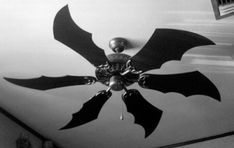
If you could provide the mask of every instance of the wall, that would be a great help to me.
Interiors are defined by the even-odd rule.
[[[9,119],[4,115],[0,112],[0,148],[16,148],[16,140],[20,135],[20,134],[24,135],[29,138],[31,142],[32,148],[41,148],[42,146],[42,141],[38,138],[33,135]]]

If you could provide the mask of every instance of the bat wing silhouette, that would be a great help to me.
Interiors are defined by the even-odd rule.
[[[214,45],[215,43],[210,40],[209,39],[198,34],[186,31],[181,30],[169,29],[156,29],[155,31],[149,40],[145,45],[136,55],[131,58],[132,64],[137,70],[140,70],[144,72],[150,70],[154,69],[158,69],[165,63],[172,60],[180,60],[185,52],[194,47],[206,45]]]
[[[87,76],[74,76],[66,75],[68,76],[56,77],[52,77],[42,76],[38,78],[24,79],[20,79],[10,78],[4,77],[4,79],[14,84],[29,88],[31,88],[41,90],[47,90],[62,87],[80,85],[88,85],[92,84],[96,82],[96,78],[95,77]]]
[[[78,26],[76,25],[71,16],[69,10],[68,5],[67,5],[61,9],[57,14],[54,20],[53,30],[55,39],[62,43],[66,45],[81,55],[92,64],[95,66],[98,66],[106,63],[108,60],[105,54],[103,49],[99,48],[93,41],[92,38],[92,34],[83,30]]]
[[[139,80],[138,83],[143,88],[156,90],[165,93],[172,92],[176,92],[182,94],[187,97],[194,95],[205,95],[215,99],[215,100],[220,101],[220,95],[218,90],[214,84],[206,77],[198,71],[194,71],[192,72],[183,73],[175,74],[162,75],[150,74],[143,74]]]
[[[127,111],[131,113],[135,118],[135,123],[140,125],[144,128],[145,132],[145,138],[149,136],[154,130],[157,126],[160,120],[162,115],[162,111],[159,109],[155,107],[144,99],[142,95],[137,90],[133,89],[129,90],[122,95],[122,98],[126,105],[127,109]]]
[[[67,129],[82,125],[83,124],[87,123],[96,119],[97,119],[99,113],[101,109],[104,104],[111,96],[111,92],[109,90],[108,92],[104,90],[99,92],[94,96],[90,100],[83,104],[83,106],[78,112],[73,114],[72,117],[71,121],[68,124],[61,128],[62,129]]]

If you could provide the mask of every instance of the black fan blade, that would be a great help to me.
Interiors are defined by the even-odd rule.
[[[143,74],[139,80],[139,82],[138,82],[141,87],[156,90],[165,93],[171,92],[175,92],[180,93],[187,97],[193,95],[204,95],[209,96],[213,98],[218,101],[221,101],[219,92],[215,85],[205,76],[198,71],[193,71],[195,72],[191,72],[178,74],[159,75],[153,74]]]
[[[54,77],[50,77],[42,76],[38,78],[24,79],[7,78],[5,77],[4,79],[14,84],[19,85],[25,87],[41,90],[45,90],[52,89],[56,88],[69,86],[78,85],[92,84],[96,82],[96,78],[95,77],[87,76],[72,76]]]
[[[146,44],[136,55],[131,58],[132,64],[137,70],[141,70],[144,72],[153,69],[157,69],[161,67],[165,62],[172,60],[179,60],[181,59],[183,54],[190,49],[197,46],[208,45],[212,45],[216,44],[214,43],[210,40],[200,35],[191,32],[179,30],[169,29],[156,29],[155,31],[149,40]]]
[[[73,114],[72,117],[72,119],[68,124],[61,128],[62,129],[67,129],[79,126],[86,123],[91,121],[97,119],[99,113],[102,107],[107,100],[111,97],[112,93],[109,91],[107,91],[103,90],[98,93],[88,101],[87,102],[83,104],[83,106],[78,112]]]
[[[61,42],[69,47],[81,55],[86,59],[92,64],[95,66],[100,66],[98,65],[104,64],[108,61],[103,49],[102,49],[95,45],[95,44],[92,39],[92,34],[83,30],[79,27],[76,25],[71,16],[69,10],[68,5],[66,5],[58,12],[55,18],[54,23],[53,30],[55,39]]]
[[[162,115],[162,111],[159,109],[155,107],[144,99],[142,95],[137,90],[133,89],[129,90],[122,96],[124,102],[125,102],[127,109],[127,111],[131,113],[135,118],[135,123],[140,125],[144,128],[145,132],[145,138],[147,137],[154,131],[158,124],[160,120]]]

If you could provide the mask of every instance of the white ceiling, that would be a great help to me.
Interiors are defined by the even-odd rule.
[[[126,54],[133,55],[143,47],[156,28],[168,28],[181,29],[195,32],[210,38],[218,45],[195,48],[187,52],[181,61],[167,63],[159,70],[154,70],[150,73],[168,73],[190,71],[198,69],[208,77],[217,87],[221,94],[222,103],[220,103],[208,97],[198,95],[187,98],[177,93],[164,94],[156,91],[142,89],[135,84],[130,88],[137,88],[147,100],[157,107],[164,111],[158,127],[150,137],[144,140],[144,132],[143,128],[135,124],[133,116],[126,112],[125,106],[123,109],[125,120],[118,120],[121,112],[121,92],[113,92],[112,98],[106,103],[101,112],[98,119],[85,125],[65,131],[57,131],[71,119],[71,114],[79,110],[84,103],[98,91],[107,88],[99,83],[90,86],[79,86],[56,89],[44,92],[20,87],[8,83],[0,78],[0,105],[14,115],[44,135],[50,138],[64,147],[117,147],[126,147],[130,148],[141,147],[155,147],[218,134],[234,130],[233,106],[234,90],[234,63],[233,59],[234,53],[234,20],[233,16],[217,21],[214,16],[210,0],[198,0],[194,1],[182,0],[120,0],[116,1],[104,0],[95,1],[85,0],[58,1],[54,0],[45,1],[37,0],[32,1],[28,0],[15,1],[11,0],[0,0],[0,33],[0,76],[28,78],[44,75],[50,76],[75,75],[94,75],[95,68],[79,55],[54,39],[52,29],[54,16],[64,5],[68,4],[73,18],[78,25],[89,32],[93,33],[93,40],[97,45],[105,50],[106,54],[113,53],[108,47],[109,40],[114,37],[123,37],[129,40],[133,48],[126,51]]]

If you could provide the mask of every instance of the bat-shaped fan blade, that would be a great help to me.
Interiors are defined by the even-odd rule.
[[[53,30],[55,39],[61,42],[69,47],[81,55],[86,59],[92,64],[95,66],[98,66],[106,63],[107,59],[103,49],[101,49],[95,45],[92,39],[92,34],[83,30],[79,27],[76,25],[71,16],[68,7],[68,5],[66,5],[58,12],[55,18],[54,23]]]
[[[5,77],[4,79],[14,84],[34,89],[43,90],[53,89],[56,88],[70,86],[79,85],[92,84],[96,82],[96,78],[95,77],[87,76],[72,76],[54,77],[50,77],[42,76],[38,78],[24,79],[7,78]]]
[[[122,96],[124,102],[125,102],[127,109],[127,111],[131,113],[135,118],[135,123],[140,125],[144,128],[145,132],[145,138],[147,137],[154,131],[158,124],[160,120],[162,115],[162,111],[159,109],[155,107],[144,99],[142,95],[137,90],[133,89],[129,90]]]
[[[149,40],[145,45],[136,55],[131,58],[132,64],[137,70],[141,70],[144,72],[153,69],[157,69],[161,67],[165,62],[172,60],[181,60],[183,54],[190,49],[197,46],[208,45],[214,45],[214,43],[210,40],[200,35],[191,32],[179,30],[169,29],[156,29],[155,31]]]
[[[189,96],[196,95],[205,95],[213,98],[218,101],[221,101],[219,92],[215,85],[205,76],[198,71],[193,71],[195,72],[190,72],[178,74],[159,75],[153,74],[143,74],[139,80],[138,82],[141,87],[156,90],[164,93],[175,92],[182,94],[187,97]]]
[[[99,113],[102,107],[107,100],[111,97],[112,93],[109,91],[107,91],[103,90],[98,93],[88,101],[87,102],[83,104],[83,106],[78,112],[73,114],[72,116],[72,120],[65,126],[60,129],[67,129],[79,126],[86,123],[91,121],[97,119]]]

